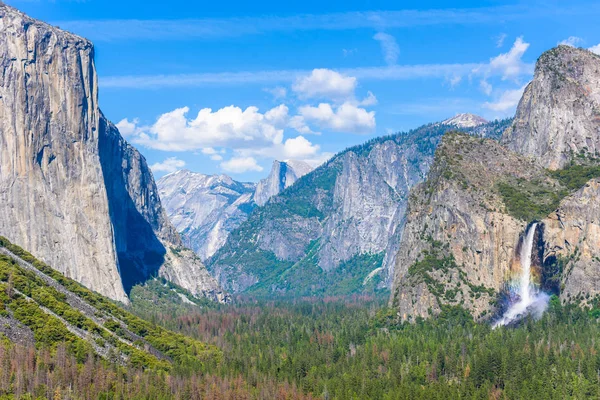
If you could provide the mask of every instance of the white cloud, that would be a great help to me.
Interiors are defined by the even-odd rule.
[[[502,47],[507,36],[507,34],[506,33],[502,33],[497,37],[496,38],[496,47],[498,48]]]
[[[288,121],[288,126],[294,129],[298,132],[302,134],[320,134],[320,132],[316,132],[311,129],[306,123],[303,117],[301,116],[294,116]]]
[[[212,155],[217,154],[217,150],[211,147],[206,147],[208,148],[204,148],[200,151],[204,154],[208,155]]]
[[[379,102],[378,101],[374,94],[370,91],[368,91],[367,95],[363,100],[358,103],[358,105],[363,106],[372,106],[377,104]]]
[[[328,152],[323,152],[313,158],[306,158],[301,161],[303,161],[309,164],[314,168],[318,167],[319,166],[330,159],[336,154]]]
[[[143,129],[136,127],[138,133],[132,140],[133,142],[150,148],[167,151],[186,151],[202,149],[213,147],[228,147],[233,148],[253,146],[266,146],[281,143],[283,139],[283,121],[288,108],[284,105],[280,105],[264,114],[260,114],[257,107],[250,106],[244,110],[238,107],[232,106],[225,107],[214,112],[209,108],[201,109],[195,118],[188,118],[189,107],[185,107],[166,113],[160,116],[154,125]]]
[[[116,76],[100,77],[100,86],[104,88],[132,88],[139,89],[179,87],[200,87],[210,85],[236,85],[259,84],[292,83],[311,75],[312,71],[294,70],[266,70],[268,71],[207,73],[160,75]],[[377,81],[390,81],[420,79],[445,79],[449,76],[459,75],[465,76],[473,71],[482,70],[487,67],[487,63],[458,63],[454,64],[427,64],[363,67],[339,70],[338,74],[351,76],[357,79]]]
[[[526,87],[525,85],[517,89],[507,90],[502,93],[494,102],[487,102],[483,104],[483,107],[489,109],[493,111],[502,112],[512,112],[519,102]]]
[[[369,112],[347,101],[334,109],[329,103],[320,103],[318,107],[306,106],[299,107],[299,114],[307,121],[312,122],[321,128],[339,132],[363,134],[372,133],[375,129],[376,124],[374,111]]]
[[[600,55],[600,44],[597,44],[597,45],[590,47],[589,50],[590,51],[596,54]]]
[[[150,166],[151,170],[155,172],[164,172],[171,173],[176,171],[182,168],[186,165],[185,161],[178,159],[175,157],[169,157],[160,163],[156,163]]]
[[[127,119],[122,119],[121,121],[116,124],[116,126],[120,132],[124,137],[127,137],[133,135],[137,133],[137,125],[139,124],[139,120],[134,118],[131,122]]]
[[[210,147],[206,148],[204,148],[200,151],[204,154],[207,155],[209,155],[211,160],[216,161],[221,161],[223,158],[214,148]]]
[[[373,39],[377,40],[380,44],[385,60],[388,65],[392,65],[396,64],[400,51],[399,47],[394,37],[384,32],[380,32],[373,36]]]
[[[287,90],[286,88],[281,86],[277,86],[277,87],[262,89],[266,92],[272,95],[275,100],[284,99],[287,95]]]
[[[314,69],[309,75],[298,78],[292,87],[293,91],[297,93],[300,98],[326,98],[334,100],[342,100],[350,98],[354,96],[354,92],[357,85],[357,80],[355,77],[342,75],[341,73],[328,69]]]
[[[493,88],[492,86],[487,80],[483,79],[480,82],[480,87],[483,92],[484,93],[489,96],[490,95],[491,95]]]
[[[309,141],[302,136],[299,136],[295,138],[291,138],[286,140],[283,146],[283,150],[284,158],[295,159],[304,159],[316,156],[319,152],[320,146],[314,145]]]
[[[222,169],[228,172],[233,173],[242,173],[252,171],[260,172],[264,169],[259,165],[257,163],[256,159],[252,157],[234,157],[227,161],[222,162],[220,165]]]
[[[462,77],[459,75],[455,75],[449,78],[448,79],[448,83],[449,83],[451,88],[453,89],[454,88],[462,81]]]
[[[556,44],[561,45],[565,45],[573,47],[576,47],[582,43],[583,43],[583,39],[579,37],[574,36],[570,36],[570,37]]]
[[[281,127],[285,125],[289,117],[288,115],[289,109],[284,103],[278,106],[269,110],[264,114],[265,120],[274,126]]]
[[[503,80],[518,78],[526,70],[528,66],[522,61],[522,57],[531,44],[524,42],[522,37],[517,38],[509,52],[501,54],[491,59],[489,65],[490,73],[499,72]]]

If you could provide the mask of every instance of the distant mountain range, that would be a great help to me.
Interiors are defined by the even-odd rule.
[[[234,292],[249,292],[265,295],[283,294],[292,295],[340,294],[385,289],[391,282],[390,278],[403,226],[407,199],[412,187],[425,179],[441,136],[448,131],[459,130],[478,136],[498,137],[511,121],[497,121],[473,127],[456,126],[466,120],[473,121],[475,116],[446,123],[430,124],[409,132],[371,140],[365,144],[347,149],[313,171],[305,175],[294,184],[272,198],[262,207],[255,208],[246,221],[233,231],[224,246],[206,261],[208,268],[226,290]]]
[[[258,205],[263,205],[272,197],[291,185],[299,178],[312,170],[311,166],[301,161],[274,161],[269,176],[256,184],[239,182],[226,175],[206,175],[185,170],[178,171],[162,177],[157,183],[160,196],[170,219],[180,233],[185,244],[196,252],[205,261],[224,245],[229,233],[247,219],[248,214]]]

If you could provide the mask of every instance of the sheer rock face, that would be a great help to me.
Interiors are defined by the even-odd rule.
[[[508,182],[513,188],[538,187],[546,188],[533,194],[538,201],[548,190],[556,195],[567,190],[546,171],[567,167],[573,161],[593,165],[600,149],[600,58],[586,50],[560,46],[543,54],[537,62],[534,79],[525,90],[512,125],[502,136],[502,146],[495,142],[469,143],[476,139],[446,137],[436,156],[436,161],[426,183],[417,187],[411,195],[406,225],[398,254],[391,302],[404,320],[415,316],[427,317],[439,312],[442,306],[462,304],[480,318],[493,309],[489,302],[492,298],[485,291],[477,290],[480,296],[472,296],[478,284],[497,293],[511,267],[519,237],[531,221],[518,220],[510,215],[495,187],[498,182]],[[600,294],[600,180],[592,179],[581,189],[562,199],[557,209],[538,223],[541,230],[536,236],[543,261],[543,274],[555,273],[557,264],[562,267],[562,275],[557,283],[550,276],[550,282],[564,301],[580,301],[584,304]],[[425,259],[426,252],[452,257],[453,263],[431,267],[419,262]],[[524,201],[521,196],[511,201]],[[524,207],[522,202],[514,207]]]
[[[258,205],[264,205],[270,199],[311,171],[312,167],[305,162],[293,160],[283,162],[274,160],[269,176],[256,184],[239,182],[226,175],[206,175],[183,170],[165,176],[158,181],[160,195],[169,217],[182,237],[184,244],[194,250],[202,260],[206,260],[215,254],[225,243],[230,233],[246,220],[250,212]]]
[[[114,299],[128,301],[120,279],[116,252],[109,215],[108,200],[99,156],[100,116],[97,103],[97,85],[93,45],[86,40],[35,21],[7,6],[0,5],[0,145],[0,232],[59,270],[89,287]]]
[[[514,179],[535,180],[548,180],[545,170],[524,157],[509,151],[493,140],[476,138],[460,134],[452,134],[444,137],[442,144],[436,153],[435,161],[427,181],[417,186],[410,196],[406,223],[397,255],[391,302],[399,311],[399,315],[405,320],[418,317],[428,317],[439,312],[442,305],[462,305],[473,313],[476,318],[483,317],[493,309],[492,301],[501,289],[511,268],[519,238],[528,223],[511,216],[506,211],[502,198],[495,187],[497,183],[509,176]],[[417,268],[415,263],[424,260],[427,252],[439,259],[450,256],[454,261],[443,267]]]
[[[219,248],[223,246],[230,232],[246,220],[248,213],[255,207],[252,199],[256,184],[238,182],[225,175],[206,175],[185,170],[181,170],[163,177],[157,182],[162,202],[173,224],[180,233],[186,246],[194,250],[199,257],[204,260],[212,256]]]
[[[102,117],[100,121],[101,132],[100,143],[100,154],[109,204],[110,216],[113,223],[115,240],[123,282],[127,291],[133,285],[142,282],[155,275],[162,276],[188,290],[195,295],[203,295],[215,299],[223,298],[217,283],[210,275],[200,260],[193,252],[183,248],[183,243],[175,228],[169,220],[159,198],[159,192],[151,172],[143,156],[123,139],[114,125]]]
[[[558,258],[563,260],[563,275],[561,281],[561,299],[565,301],[574,300],[580,295],[584,304],[600,293],[600,179],[592,179],[585,186],[575,193],[563,199],[557,211],[542,221],[544,228],[544,264],[550,264]]]
[[[533,80],[526,88],[517,110],[513,125],[503,135],[502,141],[509,149],[534,158],[544,167],[555,170],[566,166],[574,156],[583,153],[595,156],[600,153],[600,57],[586,50],[565,46],[560,46],[546,52],[538,59]]]
[[[258,183],[254,194],[254,201],[257,205],[262,206],[272,197],[280,193],[281,191],[290,186],[301,177],[312,171],[313,168],[308,164],[304,162],[295,160],[283,161],[274,160],[269,176]]]
[[[305,176],[294,185],[273,198],[263,207],[257,208],[234,236],[210,261],[209,268],[225,288],[232,291],[245,291],[261,281],[262,276],[279,260],[291,263],[305,263],[315,266],[325,273],[333,273],[344,262],[362,254],[375,254],[387,252],[382,265],[374,267],[381,275],[384,285],[388,285],[389,269],[392,269],[403,221],[406,199],[411,187],[424,179],[433,158],[433,153],[445,129],[429,126],[411,133],[380,140],[347,150]],[[267,261],[254,265],[249,262],[258,251],[268,254]],[[368,270],[363,278],[373,271]]]
[[[209,277],[201,263],[193,260],[182,261],[177,254],[168,255],[168,248],[180,246],[181,242],[161,207],[154,181],[143,157],[121,137],[116,128],[102,116],[97,103],[98,90],[93,47],[89,41],[32,19],[10,7],[0,4],[0,150],[0,233],[30,251],[55,268],[92,289],[116,300],[128,302],[124,288],[156,272],[175,277],[178,283],[196,293],[218,291],[218,285]],[[175,273],[172,268],[183,268]],[[196,281],[203,274],[204,280]]]

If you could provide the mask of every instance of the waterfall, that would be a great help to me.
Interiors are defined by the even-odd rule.
[[[538,286],[532,282],[531,275],[532,252],[537,224],[535,222],[527,231],[521,246],[520,257],[521,270],[517,281],[513,288],[514,295],[509,308],[501,318],[494,323],[493,327],[503,326],[511,323],[527,315],[531,315],[535,318],[539,318],[543,313],[547,307],[549,296],[539,290]]]

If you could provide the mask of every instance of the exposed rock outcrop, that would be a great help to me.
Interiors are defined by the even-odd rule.
[[[425,178],[433,159],[434,152],[443,134],[457,128],[453,125],[431,124],[412,131],[373,140],[363,145],[348,149],[304,177],[252,213],[247,221],[234,231],[226,244],[209,262],[208,267],[224,287],[232,291],[291,292],[296,294],[341,293],[334,286],[341,282],[349,282],[343,290],[360,292],[364,287],[363,282],[377,283],[378,288],[389,287],[403,225],[406,203],[410,189]],[[496,135],[508,122],[502,121],[479,127],[481,132]]]
[[[600,56],[586,50],[562,45],[544,53],[537,62],[533,81],[527,85],[518,107],[512,127],[505,132],[502,141],[509,149],[534,158],[543,166],[554,170],[564,167],[576,156],[582,154],[597,156],[600,152]]]
[[[562,301],[573,301],[580,300],[585,304],[596,296],[600,294],[600,179],[592,179],[580,190],[564,199],[557,210],[542,221],[544,228],[544,264],[550,267],[555,266],[562,270],[560,282],[560,293]]]
[[[100,114],[97,103],[97,81],[92,44],[84,39],[33,20],[6,5],[0,5],[0,130],[0,233],[33,252],[49,264],[58,266],[62,272],[89,287],[114,299],[127,301],[120,278],[107,197],[99,154]]]
[[[268,177],[258,182],[253,198],[254,202],[261,207],[272,197],[278,194],[286,188],[290,186],[294,183],[301,177],[314,170],[310,165],[302,161],[295,160],[281,161],[274,160],[272,168]]]
[[[104,118],[98,107],[98,89],[93,46],[89,41],[31,18],[8,6],[0,4],[0,154],[0,233],[38,256],[44,261],[92,289],[116,300],[127,302],[126,291],[130,286],[154,274],[168,276],[195,294],[216,294],[220,289],[198,260],[169,253],[169,249],[181,247],[181,240],[164,213],[153,178],[143,157],[121,137],[117,129]]]
[[[482,317],[492,310],[496,296],[502,288],[510,271],[515,248],[528,222],[509,215],[498,187],[499,183],[537,180],[547,182],[548,188],[556,184],[546,175],[546,171],[526,158],[511,152],[493,140],[476,138],[461,134],[446,135],[436,154],[436,159],[427,181],[415,188],[410,197],[405,228],[396,261],[395,276],[391,303],[397,307],[402,318],[428,317],[439,312],[444,305],[461,305],[472,312],[476,317]]]
[[[562,300],[588,303],[600,295],[600,228],[597,217],[600,211],[600,169],[597,158],[600,142],[600,58],[586,50],[560,46],[543,54],[538,61],[533,82],[528,85],[520,102],[514,122],[504,133],[501,145],[493,141],[476,139],[461,135],[446,136],[436,155],[436,160],[427,181],[412,191],[406,225],[400,243],[391,302],[404,320],[435,315],[447,306],[460,305],[471,311],[476,318],[483,318],[496,308],[494,303],[510,272],[519,267],[517,246],[529,222],[538,221],[534,239],[535,249],[533,256],[543,290],[560,295]]]
[[[218,249],[224,245],[229,233],[247,219],[248,214],[255,206],[252,199],[256,185],[251,183],[238,182],[225,175],[206,175],[185,170],[181,170],[164,176],[157,183],[161,199],[172,222],[181,235],[185,245],[195,251],[201,259],[205,260],[213,255]]]
[[[477,115],[472,114],[468,113],[460,113],[451,118],[445,120],[441,122],[441,124],[454,126],[458,128],[474,128],[488,123],[489,121]]]

